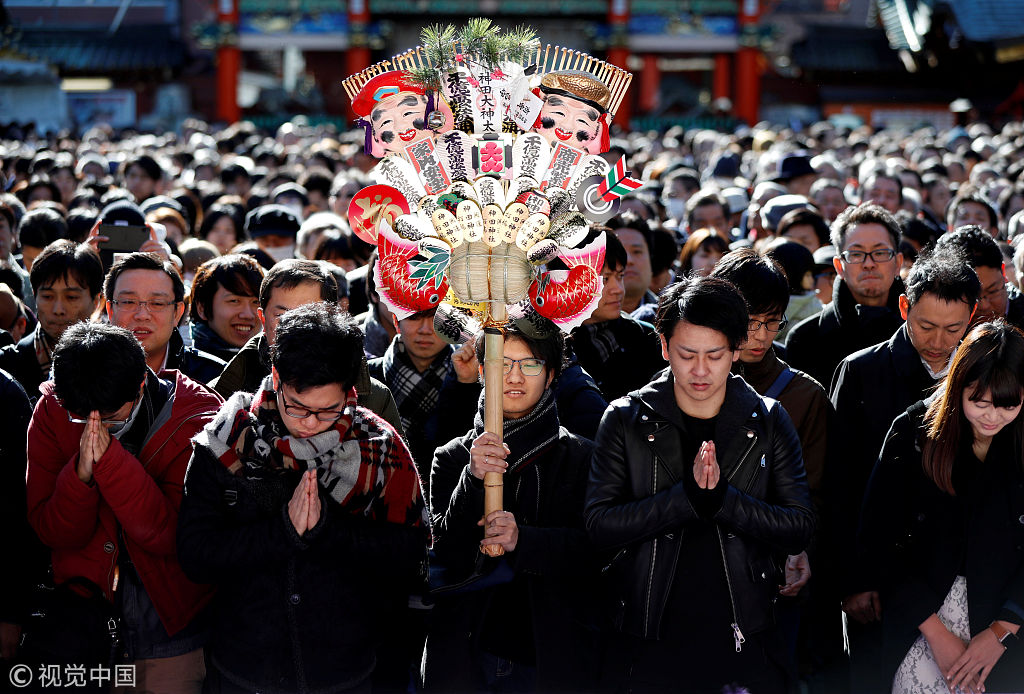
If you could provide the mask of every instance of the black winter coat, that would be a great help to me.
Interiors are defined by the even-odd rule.
[[[682,460],[679,439],[688,435],[674,396],[671,369],[665,369],[651,384],[611,403],[599,427],[585,510],[588,531],[597,550],[618,549],[609,572],[616,580],[615,624],[621,631],[645,638],[658,638],[664,609],[673,583],[682,536],[689,524],[700,519],[681,479],[692,474],[693,460]],[[729,376],[724,404],[717,418],[714,435],[725,496],[711,518],[716,522],[734,608],[734,619],[745,636],[767,630],[773,625],[773,609],[785,556],[803,551],[811,539],[815,523],[798,436],[786,412],[777,401],[762,398],[738,376]]]
[[[921,461],[922,421],[925,410],[924,403],[917,403],[894,421],[868,485],[856,550],[865,568],[868,587],[881,593],[885,677],[890,681],[913,642],[920,634],[919,625],[939,610],[957,575],[966,575],[970,634],[975,636],[997,619],[1024,625],[1024,467],[1020,441],[1015,440],[1012,423],[994,437],[984,463],[979,463],[967,446],[956,459],[953,478],[957,497],[943,492],[925,475]],[[1024,651],[1015,643],[1000,658],[985,684],[988,692],[1020,692],[1024,683]]]
[[[28,397],[18,382],[5,371],[0,370],[0,521],[4,530],[0,550],[8,559],[7,567],[0,575],[0,622],[23,624],[30,610],[30,596],[32,585],[45,579],[49,560],[49,551],[39,540],[27,519],[26,498],[26,435],[32,413]]]
[[[904,289],[902,281],[896,277],[885,307],[867,307],[856,304],[845,282],[837,277],[832,301],[820,312],[801,321],[787,334],[785,359],[792,367],[806,372],[829,390],[837,367],[844,358],[857,351],[889,339],[903,322],[898,305],[898,299]]]
[[[618,348],[606,359],[595,346],[587,326],[581,326],[573,331],[568,343],[579,364],[594,380],[604,397],[609,402],[645,385],[652,377],[666,365],[662,355],[660,341],[653,327],[648,323],[637,320],[625,314],[605,325],[613,332]]]
[[[500,561],[507,561],[516,576],[526,576],[540,691],[594,691],[599,670],[595,610],[598,564],[583,526],[583,502],[593,445],[560,427],[557,442],[540,456],[505,477],[505,509],[514,513],[519,529],[517,548],[500,560],[484,556],[478,547],[484,531],[476,524],[483,512],[484,486],[469,471],[470,447],[477,435],[474,430],[438,449],[433,463],[431,489],[434,542],[431,563],[431,588],[437,590],[425,655],[424,684],[429,691],[458,692],[474,690],[472,662],[481,628],[495,594],[494,586],[454,593],[453,586],[470,586],[492,572]],[[518,477],[536,475],[541,482],[536,508],[521,508],[517,497]]]
[[[868,481],[893,420],[900,415],[912,404],[924,398],[936,382],[927,371],[911,342],[904,323],[887,341],[851,355],[839,365],[832,394],[832,402],[836,413],[829,439],[829,462],[826,481],[829,515],[827,544],[839,561],[840,589],[843,597],[866,591],[860,568],[852,552],[841,550],[854,545],[859,515]]]
[[[194,347],[186,347],[178,331],[174,330],[168,343],[167,370],[178,370],[197,382],[208,384],[219,376],[227,364],[224,360],[214,355],[200,350]]]
[[[4,346],[0,351],[0,368],[15,378],[22,387],[33,405],[40,397],[39,386],[46,380],[43,376],[36,356],[34,343],[35,331],[26,334],[17,344]]]
[[[390,613],[396,600],[404,603],[425,559],[426,531],[395,524],[369,522],[347,513],[321,491],[322,514],[318,525],[300,537],[289,519],[287,505],[301,474],[273,474],[257,479],[232,475],[205,446],[197,446],[188,470],[178,526],[178,558],[186,574],[197,582],[217,584],[208,656],[224,677],[239,687],[267,694],[343,691],[368,679],[375,663],[375,649],[385,625],[381,616]]]

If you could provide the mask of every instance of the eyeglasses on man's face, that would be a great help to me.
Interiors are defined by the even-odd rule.
[[[778,333],[788,325],[788,318],[784,316],[780,319],[773,319],[765,321],[754,319],[748,320],[748,332],[755,333],[763,326],[771,333]]]
[[[503,360],[503,373],[506,375],[510,374],[514,366],[518,364],[523,375],[526,376],[537,376],[541,374],[545,365],[545,360],[536,358],[514,359],[506,359]]]
[[[315,410],[291,403],[290,403],[283,389],[279,391],[284,405],[284,410],[287,415],[296,419],[305,419],[311,416],[315,416],[320,422],[330,423],[334,422],[341,418],[345,411],[331,410]]]
[[[887,249],[878,249],[868,252],[855,250],[851,251],[843,251],[840,255],[847,264],[863,264],[868,256],[876,263],[882,263],[890,261],[895,257],[896,253],[893,249],[885,248]]]
[[[141,392],[132,403],[128,416],[123,419],[114,419],[113,416],[117,411],[106,413],[100,413],[101,424],[105,426],[119,426],[127,424],[131,418],[131,414],[135,407],[141,397]],[[82,417],[72,413],[65,408],[69,422],[75,424],[88,424],[88,416]]]
[[[176,305],[177,301],[157,300],[142,301],[134,299],[111,299],[110,302],[114,307],[115,311],[132,314],[144,308],[154,314],[167,312]]]

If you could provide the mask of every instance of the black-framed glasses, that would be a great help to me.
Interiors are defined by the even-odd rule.
[[[128,416],[123,419],[115,419],[109,418],[115,413],[100,414],[101,420],[101,424],[107,426],[115,425],[119,426],[127,424],[130,420],[133,412],[141,397],[141,392],[132,403]],[[68,421],[74,424],[88,424],[88,418],[77,417],[68,410],[66,410]]]
[[[773,319],[766,321],[762,321],[755,319],[749,319],[748,324],[748,332],[757,332],[762,326],[772,333],[777,333],[784,329],[788,324],[788,318],[784,316],[780,319]]]
[[[890,261],[895,257],[896,253],[893,249],[887,248],[885,249],[877,249],[869,252],[856,250],[850,251],[845,251],[840,254],[844,261],[850,264],[863,264],[868,256],[876,263],[882,263]]]
[[[298,419],[305,419],[311,416],[315,416],[319,421],[327,423],[335,422],[343,416],[344,411],[330,410],[312,410],[308,408],[289,403],[283,389],[279,391],[284,405],[284,411],[289,416]]]
[[[111,299],[110,303],[114,305],[115,310],[122,311],[128,313],[135,313],[141,308],[146,308],[151,313],[162,313],[169,310],[178,303],[177,301],[157,300],[142,301],[134,299]]]
[[[506,375],[510,374],[514,366],[518,364],[523,375],[526,376],[536,376],[541,374],[545,365],[545,360],[537,358],[511,359],[506,358],[503,362],[503,373]]]

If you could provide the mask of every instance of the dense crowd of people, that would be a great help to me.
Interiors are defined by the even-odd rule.
[[[824,121],[799,131],[762,125],[733,132],[618,133],[608,154],[645,182],[608,221],[600,300],[591,316],[570,333],[508,326],[504,336],[501,437],[485,428],[482,338],[452,345],[435,332],[436,308],[398,319],[376,293],[375,248],[352,232],[348,203],[373,178],[362,135],[288,123],[269,134],[245,122],[218,129],[191,119],[178,132],[155,135],[105,130],[0,143],[0,465],[7,565],[0,578],[0,653],[7,668],[133,664],[137,692],[435,692],[937,693],[1024,692],[1024,436],[1024,124],[963,123],[949,130],[842,129]],[[486,473],[504,474],[504,509],[483,515]]]

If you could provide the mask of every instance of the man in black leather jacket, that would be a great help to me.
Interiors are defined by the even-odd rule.
[[[617,552],[607,571],[615,601],[611,616],[618,633],[612,636],[606,679],[619,689],[635,686],[648,691],[721,692],[722,686],[733,682],[760,693],[786,691],[785,652],[773,624],[772,606],[784,577],[780,568],[786,555],[800,552],[812,536],[814,519],[798,436],[787,414],[776,401],[763,398],[729,370],[747,333],[748,314],[743,298],[731,284],[718,278],[691,278],[664,292],[659,308],[659,332],[668,366],[649,385],[611,403],[599,428],[585,507],[586,526],[596,548]]]

